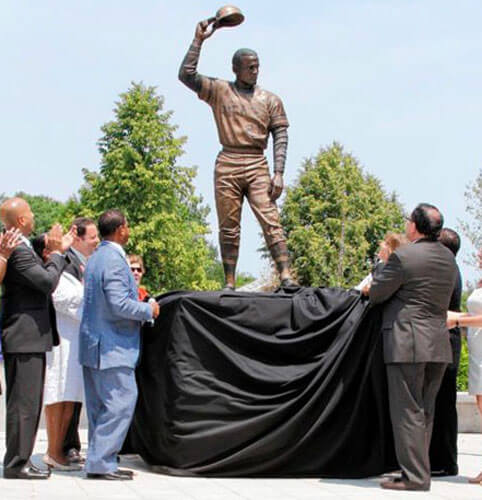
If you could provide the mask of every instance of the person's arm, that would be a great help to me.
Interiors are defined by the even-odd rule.
[[[379,272],[375,272],[372,283],[370,287],[368,295],[371,303],[376,304],[384,302],[387,300],[399,289],[403,282],[403,269],[399,258],[396,253],[392,253],[389,258],[386,264]]]
[[[482,327],[482,315],[472,315],[468,313],[464,313],[452,311],[448,311],[447,318],[447,328],[451,329],[455,327]]]
[[[2,283],[6,272],[8,260],[14,249],[21,243],[20,236],[21,233],[16,229],[10,228],[12,229],[7,230],[4,234],[0,234],[0,284]]]
[[[18,282],[28,287],[42,292],[49,296],[56,288],[61,274],[66,264],[65,260],[61,255],[55,254],[51,254],[46,264],[42,265],[35,257],[32,250],[24,245],[20,245],[12,254],[9,260],[9,266],[15,267]]]
[[[199,22],[196,28],[195,35],[193,41],[186,54],[179,70],[178,79],[192,90],[198,93],[201,91],[203,76],[197,72],[197,67],[203,42],[212,35],[215,30],[214,18]]]
[[[104,272],[104,290],[107,303],[112,313],[117,317],[141,322],[151,320],[154,315],[153,306],[130,298],[130,282],[128,273],[130,272],[126,264],[119,258],[114,258],[109,264]]]

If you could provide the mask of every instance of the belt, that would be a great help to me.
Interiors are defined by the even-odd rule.
[[[247,154],[264,155],[264,149],[262,148],[239,147],[224,146],[223,147],[222,152],[240,154]]]

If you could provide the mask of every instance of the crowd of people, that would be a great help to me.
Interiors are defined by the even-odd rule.
[[[84,469],[88,479],[131,480],[133,471],[118,468],[118,457],[133,415],[137,397],[137,389],[134,372],[140,350],[140,326],[158,317],[159,306],[140,283],[146,271],[140,255],[126,255],[124,248],[129,239],[129,225],[123,213],[115,209],[104,212],[97,221],[84,217],[75,218],[65,235],[59,225],[31,240],[27,239],[34,229],[34,216],[27,202],[20,198],[10,198],[0,206],[0,218],[6,230],[0,237],[0,279],[3,283],[2,300],[2,350],[5,364],[7,413],[6,440],[3,474],[5,478],[48,479],[51,470],[70,471]],[[384,303],[382,331],[389,395],[389,403],[397,457],[401,470],[400,478],[381,483],[382,488],[398,490],[428,490],[431,476],[458,475],[457,444],[456,382],[461,346],[461,327],[468,327],[469,367],[469,392],[477,397],[477,405],[482,415],[482,287],[476,289],[467,300],[468,313],[461,312],[462,279],[455,258],[460,247],[460,238],[456,232],[443,226],[443,215],[431,204],[419,204],[406,221],[406,234],[388,233],[381,243],[373,271],[356,287],[374,304]],[[42,408],[45,412],[48,446],[43,459],[48,468],[39,468],[30,461]],[[86,460],[81,452],[79,433],[79,417],[84,405],[88,419],[88,448]],[[482,473],[470,481],[482,484]],[[482,269],[482,249],[478,263]]]

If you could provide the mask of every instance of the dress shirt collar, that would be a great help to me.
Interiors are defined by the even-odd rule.
[[[20,235],[20,240],[24,243],[31,249],[33,249],[32,245],[29,239],[24,236],[25,235]]]
[[[107,244],[111,245],[123,256],[126,261],[127,262],[128,262],[126,253],[122,246],[119,244],[115,242],[108,240],[103,240],[102,244]]]
[[[83,254],[74,248],[72,246],[70,249],[75,256],[79,259],[80,263],[84,266],[86,266],[87,262],[87,257]]]

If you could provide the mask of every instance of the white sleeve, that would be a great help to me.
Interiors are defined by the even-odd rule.
[[[65,277],[63,272],[61,276],[57,287],[52,295],[52,298],[55,310],[60,313],[64,314],[80,322],[82,316],[83,300],[83,287],[81,283],[73,277],[70,279]]]

